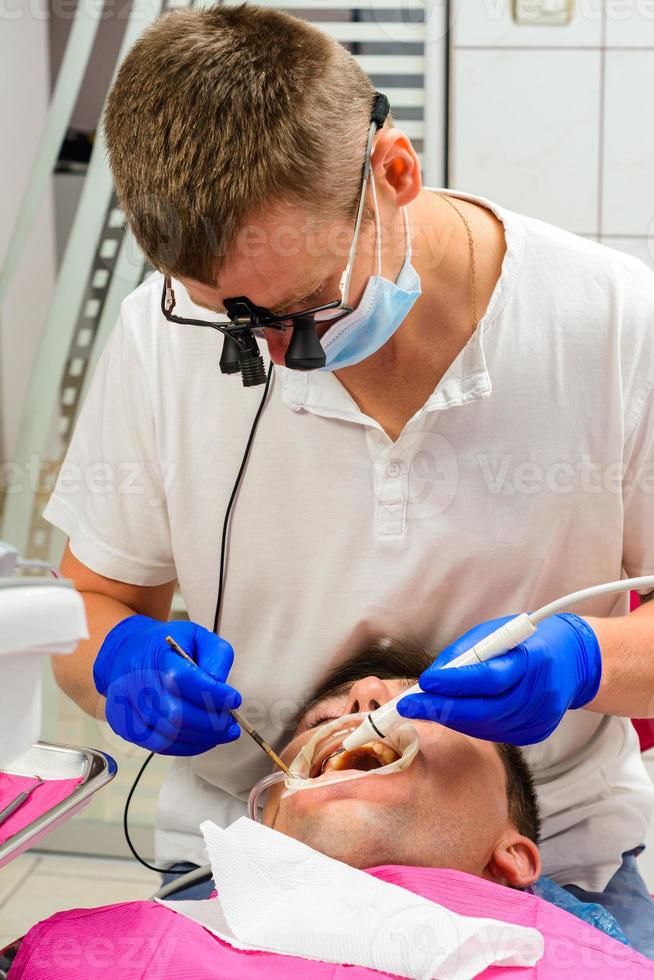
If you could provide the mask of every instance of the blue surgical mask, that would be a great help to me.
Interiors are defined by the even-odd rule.
[[[318,370],[332,371],[362,362],[381,349],[400,326],[421,293],[420,277],[411,262],[411,247],[409,223],[406,208],[402,208],[405,233],[405,260],[395,283],[381,276],[381,242],[379,213],[373,179],[371,174],[371,185],[375,210],[376,232],[377,274],[370,277],[360,302],[355,309],[338,320],[319,340],[326,354],[326,364]],[[329,313],[325,316],[316,315],[316,322],[329,318]]]

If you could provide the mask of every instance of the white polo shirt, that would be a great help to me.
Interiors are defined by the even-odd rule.
[[[500,277],[479,327],[420,410],[393,443],[376,421],[362,413],[334,375],[277,368],[232,518],[221,632],[236,648],[230,682],[241,691],[252,721],[273,745],[282,745],[297,705],[324,672],[377,632],[414,636],[435,653],[474,624],[493,617],[529,610],[586,585],[654,571],[654,352],[654,277],[643,262],[468,194],[446,191],[494,210],[504,223],[507,246]],[[219,373],[221,336],[213,330],[168,324],[160,314],[161,277],[156,273],[127,298],[93,381],[46,517],[69,535],[74,555],[99,574],[130,583],[156,585],[177,578],[191,619],[212,628],[223,518],[261,393]],[[571,710],[551,738],[525,750],[536,774],[544,820],[543,869],[560,882],[602,889],[619,865],[621,852],[644,841],[654,796],[630,721],[589,712]],[[225,824],[242,813],[251,785],[268,771],[268,761],[249,737],[194,758],[176,760],[160,794],[157,836],[157,862],[207,861],[197,824],[208,816]],[[628,596],[608,596],[583,605],[580,614],[611,615],[627,611]],[[176,285],[180,312],[211,319]]]

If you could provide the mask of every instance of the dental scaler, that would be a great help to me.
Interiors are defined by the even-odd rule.
[[[446,664],[441,669],[462,667],[483,662],[505,654],[531,636],[536,630],[537,624],[547,617],[566,610],[574,604],[606,594],[654,587],[654,574],[606,583],[569,594],[546,605],[531,614],[523,613],[514,617],[466,651]],[[406,720],[397,710],[397,703],[409,694],[423,693],[421,686],[417,683],[366,716],[364,722],[343,740],[342,749],[348,751],[358,748],[373,739],[385,737]]]

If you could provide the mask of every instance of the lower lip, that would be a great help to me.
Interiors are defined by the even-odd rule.
[[[344,769],[342,770],[332,770],[322,773],[318,776],[310,778],[312,783],[319,783],[324,780],[330,779],[334,782],[344,777],[354,774],[362,774],[362,770],[354,769]]]

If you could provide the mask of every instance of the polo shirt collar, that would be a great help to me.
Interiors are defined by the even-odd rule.
[[[281,400],[290,408],[297,411],[303,409],[315,414],[359,423],[366,419],[354,400],[332,372],[298,372],[276,364],[275,371],[281,374]],[[430,412],[443,410],[491,395],[492,387],[484,353],[483,332],[478,328],[448,369],[428,399],[413,418],[417,419]]]
[[[418,420],[429,412],[446,410],[475,400],[489,397],[493,389],[484,351],[484,335],[497,319],[509,296],[522,260],[524,245],[524,233],[518,216],[479,196],[445,189],[427,188],[458,198],[481,204],[497,215],[504,224],[506,249],[500,274],[486,311],[473,334],[447,370],[428,399],[411,421]],[[275,369],[281,376],[281,399],[288,407],[297,411],[302,409],[319,415],[360,423],[377,424],[362,413],[355,402],[335,375],[330,372],[299,372],[277,365]]]

